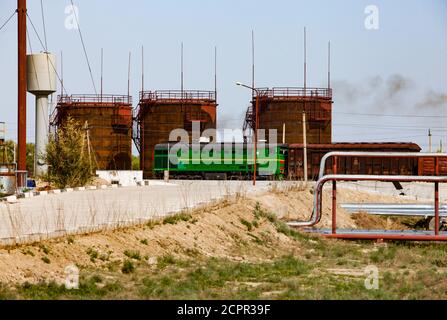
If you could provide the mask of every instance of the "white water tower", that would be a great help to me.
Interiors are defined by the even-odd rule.
[[[49,126],[49,113],[48,96],[56,91],[56,59],[55,55],[48,53],[40,53],[36,54],[31,54],[27,56],[27,91],[36,96],[35,129],[35,153],[34,162],[35,176],[39,176],[43,175],[47,172],[47,168],[46,164],[39,160],[39,156],[45,153],[45,149],[48,142]]]

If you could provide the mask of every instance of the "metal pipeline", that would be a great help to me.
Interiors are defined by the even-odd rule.
[[[350,152],[337,151],[333,152],[329,152],[323,156],[320,163],[319,178],[320,180],[324,176],[326,165],[327,160],[332,157],[340,156],[344,156],[349,157],[349,156],[362,157],[366,157],[389,158],[406,158],[413,157],[417,158],[428,157],[447,157],[447,153],[417,153],[411,152],[413,153],[399,152]]]
[[[288,223],[289,226],[294,227],[307,227],[312,226],[316,224],[320,221],[321,217],[318,217],[318,212],[317,208],[318,204],[322,202],[322,195],[317,192],[318,182],[323,179],[325,173],[326,163],[329,158],[338,156],[342,156],[371,157],[390,157],[401,158],[414,157],[418,158],[425,157],[447,157],[447,153],[421,153],[389,152],[351,152],[335,151],[325,154],[322,158],[320,164],[319,179],[315,188],[314,199],[314,205],[310,219],[307,221],[292,221]],[[377,181],[377,179],[373,179],[372,181]],[[377,177],[385,177],[383,176],[374,176]],[[414,176],[408,176],[411,177],[416,177]],[[346,175],[342,175],[343,177]]]
[[[310,220],[306,221],[293,221],[286,223],[292,227],[310,227],[316,225],[321,221],[322,213],[322,190],[325,184],[330,181],[372,181],[395,182],[430,182],[447,183],[447,177],[425,176],[394,176],[372,175],[326,175],[318,181],[315,187],[314,206]]]

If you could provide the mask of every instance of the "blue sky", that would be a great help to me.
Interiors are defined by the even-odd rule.
[[[104,47],[104,93],[123,94],[127,93],[127,53],[132,52],[132,71],[131,92],[136,102],[141,85],[141,45],[145,47],[145,89],[178,89],[180,85],[180,43],[184,41],[185,63],[185,89],[213,90],[213,47],[218,46],[219,127],[239,128],[242,124],[243,115],[250,99],[250,92],[234,85],[235,81],[251,82],[251,29],[255,30],[256,48],[256,86],[302,86],[303,82],[303,26],[308,28],[308,86],[326,86],[327,73],[326,56],[327,40],[332,42],[332,78],[334,89],[333,141],[414,141],[427,148],[427,130],[433,127],[434,143],[438,144],[441,138],[447,144],[447,17],[447,0],[396,0],[392,1],[334,0],[301,1],[227,0],[153,0],[108,1],[104,0],[73,0],[79,8],[80,23],[97,86],[99,88],[100,66],[100,50]],[[59,55],[63,50],[65,87],[69,93],[94,93],[77,31],[65,29],[65,9],[71,0],[43,0],[45,13],[49,51]],[[16,18],[0,32],[0,92],[2,99],[0,106],[0,121],[7,121],[8,137],[16,139]],[[365,7],[372,4],[379,8],[379,30],[368,30],[364,27]],[[40,1],[28,1],[29,16],[43,37]],[[15,10],[16,0],[0,0],[0,25]],[[34,140],[34,96],[28,95],[28,140]],[[33,53],[43,50],[29,25]],[[372,114],[388,114],[424,115],[429,117],[380,117]]]

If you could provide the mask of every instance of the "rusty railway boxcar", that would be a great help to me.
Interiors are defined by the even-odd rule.
[[[117,95],[64,95],[58,97],[58,102],[54,114],[52,115],[51,124],[57,129],[63,126],[68,117],[72,118],[80,124],[83,125],[87,124],[91,146],[94,152],[98,170],[131,170],[132,156],[132,98],[129,96]]]
[[[368,158],[348,157],[344,156],[337,159],[337,173],[342,174],[366,174],[389,175],[414,175],[421,174],[421,161],[426,161],[426,170],[430,170],[428,165],[433,158],[423,158],[419,161],[415,158],[388,158],[372,157]],[[420,152],[421,148],[417,144],[411,143],[333,143],[329,144],[307,144],[308,170],[308,179],[313,180],[318,179],[320,164],[322,157],[326,154],[332,151],[350,151],[381,152]],[[295,180],[303,180],[304,176],[304,159],[303,144],[290,144],[289,148],[288,161],[287,165],[288,169],[288,178]],[[439,170],[444,170],[447,174],[447,159],[443,159],[446,160],[438,165]],[[327,161],[326,168],[326,173],[332,173],[332,161]],[[435,167],[433,164],[431,168]]]
[[[428,156],[426,157],[422,157],[418,159],[418,175],[423,176],[447,176],[447,157]]]

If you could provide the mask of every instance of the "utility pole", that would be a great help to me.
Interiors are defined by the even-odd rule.
[[[303,112],[303,121],[302,119],[303,127],[303,150],[304,168],[304,181],[307,182],[308,180],[308,174],[307,169],[308,171],[307,160],[307,138],[306,119],[306,114],[307,113]]]
[[[429,143],[429,153],[432,153],[432,135],[431,130],[430,128],[428,133]]]
[[[181,98],[183,101],[184,97],[183,98],[184,91],[184,46],[182,41],[181,46]]]
[[[101,90],[100,96],[100,100],[102,103],[103,99],[103,48],[101,48],[101,76],[100,74],[101,85],[100,92]]]
[[[26,171],[26,97],[26,92],[27,88],[26,77],[26,50],[27,52],[26,43],[26,12],[27,14],[26,0],[18,0],[17,3],[18,25],[18,171]]]
[[[257,150],[258,138],[259,118],[259,101],[260,97],[259,92],[258,90],[254,88],[254,90],[256,93],[255,121],[255,125],[254,140],[255,138],[254,145],[254,165],[253,182],[253,186],[257,185],[256,184],[257,166]]]
[[[141,89],[142,94],[144,91],[144,46],[142,46],[141,49],[141,86],[142,84]]]
[[[285,144],[285,133],[286,125],[287,124],[283,123],[283,132],[282,143]]]
[[[303,111],[302,115],[303,131],[303,145],[304,175],[304,181],[306,182],[308,181],[307,162],[307,136],[306,115],[306,111],[307,79],[307,37],[306,26],[304,29],[304,90]]]
[[[130,84],[131,68],[131,52],[129,52],[128,61],[128,78],[127,91],[127,95],[129,99],[130,96]]]

